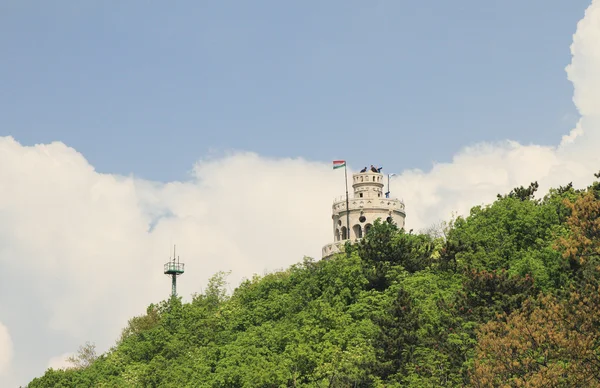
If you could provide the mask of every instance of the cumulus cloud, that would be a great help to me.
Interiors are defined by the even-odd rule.
[[[394,191],[402,193],[407,204],[407,227],[422,228],[439,218],[446,219],[453,213],[465,214],[474,205],[493,201],[497,193],[504,193],[516,186],[527,185],[534,180],[540,182],[540,193],[544,193],[548,188],[573,182],[576,187],[583,187],[591,182],[593,173],[600,170],[600,161],[597,156],[600,145],[600,70],[600,47],[597,43],[600,38],[600,0],[594,0],[579,23],[571,45],[572,61],[566,68],[567,77],[574,85],[574,102],[581,116],[575,128],[565,135],[557,146],[551,147],[532,145],[523,145],[513,141],[493,144],[481,144],[463,149],[448,163],[436,164],[428,173],[419,170],[407,171],[394,179]]]
[[[13,352],[13,346],[11,338],[8,330],[6,326],[0,322],[0,377],[6,374],[9,368],[10,364],[12,360]]]
[[[64,354],[57,356],[53,357],[48,361],[47,366],[48,369],[51,368],[56,370],[61,369],[67,369],[73,366],[67,359],[75,354],[71,353],[64,353]]]
[[[573,42],[571,46],[572,62],[567,66],[566,71],[569,79],[575,87],[573,100],[581,115],[585,117],[596,117],[600,116],[599,104],[600,100],[600,92],[598,88],[600,84],[600,73],[597,66],[600,61],[600,50],[598,49],[597,40],[600,35],[600,4],[598,0],[594,0],[586,11],[583,19],[578,23],[576,33],[573,37]]]
[[[95,341],[100,352],[111,346],[129,317],[143,312],[148,304],[167,298],[171,284],[161,271],[175,243],[187,270],[178,283],[179,293],[185,297],[201,290],[209,276],[220,270],[234,270],[230,279],[233,287],[244,277],[288,266],[307,255],[319,258],[321,245],[332,241],[330,213],[332,199],[343,193],[344,174],[326,164],[297,159],[270,159],[244,152],[198,161],[189,181],[161,183],[96,172],[81,153],[59,142],[25,147],[10,137],[1,137],[0,145],[0,283],[13,292],[0,294],[0,314],[12,317],[6,321],[15,342],[15,362],[25,380],[42,373],[45,366],[61,367],[67,354],[85,341]],[[538,180],[542,190],[572,181],[579,186],[588,185],[594,172],[600,169],[596,155],[600,137],[600,0],[595,0],[578,26],[571,49],[574,58],[566,70],[575,90],[574,101],[582,117],[577,125],[556,147],[524,145],[511,141],[494,144],[481,144],[463,149],[449,162],[434,165],[430,171],[408,170],[392,179],[392,192],[405,200],[407,208],[407,228],[418,230],[449,216],[453,212],[465,214],[471,206],[493,201],[497,193],[505,193],[513,187]],[[0,324],[0,374],[11,360],[11,341],[6,328]],[[19,296],[19,304],[13,304],[15,294]]]
[[[106,350],[114,341],[131,316],[143,313],[147,305],[167,298],[171,289],[169,279],[162,274],[162,266],[169,258],[173,244],[177,244],[177,253],[186,264],[186,272],[180,280],[178,292],[185,297],[200,290],[211,275],[220,270],[234,270],[230,279],[234,287],[244,277],[287,266],[302,259],[304,253],[318,258],[320,246],[330,240],[329,216],[331,200],[343,187],[343,175],[329,166],[298,159],[269,160],[250,153],[237,153],[221,158],[199,161],[195,167],[193,178],[185,182],[156,183],[125,177],[99,173],[75,150],[61,143],[56,143],[26,147],[9,137],[0,138],[0,251],[0,281],[20,297],[21,320],[38,320],[40,329],[25,333],[26,328],[14,327],[21,337],[38,344],[34,351],[41,353],[37,361],[20,353],[22,362],[38,365],[35,373],[41,373],[51,355],[72,350],[87,340],[96,342],[99,350]],[[52,349],[43,344],[47,335],[63,337],[63,343]],[[13,294],[0,293],[0,306],[9,305]],[[22,273],[18,278],[7,274]]]

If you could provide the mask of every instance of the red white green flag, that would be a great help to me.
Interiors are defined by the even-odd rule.
[[[334,161],[333,162],[333,169],[342,168],[340,167],[345,167],[346,163],[346,161],[344,160],[336,160]]]

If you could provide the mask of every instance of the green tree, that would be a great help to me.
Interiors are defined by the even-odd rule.
[[[526,302],[521,310],[516,311],[504,319],[489,322],[481,328],[474,367],[472,371],[472,382],[475,387],[510,386],[540,387],[563,386],[600,387],[600,315],[597,308],[600,301],[598,289],[589,289],[583,294],[574,291],[567,300],[560,300],[552,296],[544,296],[536,302],[530,301]]]
[[[67,358],[67,362],[71,363],[75,369],[80,369],[89,367],[98,357],[96,353],[96,347],[94,343],[87,342],[83,345],[79,346],[78,350],[76,354]]]
[[[139,316],[131,318],[128,322],[128,325],[122,331],[121,336],[118,343],[122,343],[124,341],[129,337],[151,329],[155,327],[158,323],[160,318],[157,306],[152,304],[147,308],[146,315]]]
[[[403,375],[406,371],[406,365],[412,361],[415,350],[419,342],[417,332],[420,325],[419,319],[420,311],[414,307],[413,299],[408,292],[401,288],[397,292],[397,293],[391,304],[387,309],[385,314],[382,314],[373,318],[374,322],[379,326],[379,332],[376,339],[376,348],[378,351],[377,363],[375,367],[376,374],[383,379],[387,379],[390,375]]]

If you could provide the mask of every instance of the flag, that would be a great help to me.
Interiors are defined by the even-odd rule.
[[[333,169],[342,168],[340,167],[345,167],[346,163],[346,161],[344,160],[335,160],[337,161],[333,161]]]

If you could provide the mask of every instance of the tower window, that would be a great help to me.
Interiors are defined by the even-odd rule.
[[[362,198],[363,197],[363,193],[360,193],[359,196],[360,197]]]
[[[353,229],[355,237],[355,238],[359,239],[363,237],[362,228],[360,225],[354,225]]]

